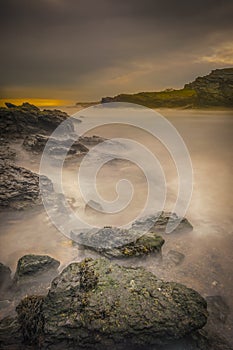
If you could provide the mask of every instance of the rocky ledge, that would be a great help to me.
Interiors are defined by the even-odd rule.
[[[48,142],[46,149],[48,154],[52,156],[65,155],[82,155],[87,153],[90,150],[80,142],[70,138],[62,139],[55,139],[55,138],[40,134],[30,135],[25,137],[23,144],[23,146],[26,150],[35,152],[36,153],[41,153],[44,149],[47,142]]]
[[[20,349],[21,344],[38,346],[42,349],[75,349],[79,348],[90,349],[124,349],[130,346],[134,349],[138,346],[147,346],[157,344],[163,345],[184,337],[201,328],[207,323],[207,305],[205,300],[195,291],[177,283],[171,282],[163,282],[142,268],[128,268],[116,265],[103,258],[97,260],[87,259],[79,263],[73,263],[66,267],[60,275],[53,280],[50,290],[46,296],[29,296],[22,300],[16,309],[18,314],[17,318],[9,318],[2,320],[0,327],[0,333],[3,349]]]
[[[41,111],[38,107],[28,103],[24,103],[19,106],[14,105],[10,103],[6,103],[7,108],[3,107],[0,108],[0,137],[7,139],[9,135],[14,138],[18,138],[28,134],[44,132],[50,134],[58,126],[64,121],[66,120],[65,126],[63,131],[68,134],[74,131],[74,127],[72,121],[68,119],[69,117],[66,113],[58,110],[46,110]]]
[[[1,183],[0,196],[0,208],[24,209],[33,205],[38,205],[42,203],[41,198],[41,194],[39,186],[40,180],[43,185],[42,194],[48,195],[53,192],[53,185],[51,181],[45,176],[36,174],[22,167],[20,167],[8,161],[0,160],[0,179]]]

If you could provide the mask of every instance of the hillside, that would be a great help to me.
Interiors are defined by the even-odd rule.
[[[192,108],[205,107],[233,107],[233,68],[226,68],[222,69],[218,69],[214,70],[209,74],[205,76],[196,78],[192,83],[185,84],[184,88],[176,90],[174,89],[167,89],[163,91],[153,92],[142,92],[134,94],[121,94],[114,97],[108,97],[102,98],[102,103],[111,102],[129,102],[144,105],[151,108],[160,107],[167,107],[171,108],[180,107],[188,107]]]

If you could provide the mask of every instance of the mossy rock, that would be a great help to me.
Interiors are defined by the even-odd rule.
[[[60,264],[60,262],[49,256],[45,255],[36,255],[30,254],[22,257],[18,260],[16,272],[14,278],[17,281],[23,278],[35,276],[42,273],[47,272],[50,270],[57,270]]]
[[[92,230],[85,232],[79,234],[74,232],[71,233],[71,238],[83,247],[91,249],[109,258],[114,258],[137,257],[154,253],[160,253],[162,247],[164,243],[164,239],[160,236],[155,233],[148,232],[144,234],[140,231],[132,229],[121,229],[113,227],[105,227],[101,229],[96,231]]]
[[[53,281],[49,292],[43,303],[44,331],[44,341],[49,348],[55,349],[59,344],[63,344],[63,348],[75,349],[79,348],[96,349],[115,349],[116,344],[121,344],[122,348],[153,345],[157,344],[163,345],[181,338],[203,327],[207,321],[206,301],[195,291],[177,283],[171,282],[163,282],[142,268],[127,268],[111,263],[105,258],[95,260],[89,259],[79,263],[72,263]],[[82,283],[89,280],[88,285]]]

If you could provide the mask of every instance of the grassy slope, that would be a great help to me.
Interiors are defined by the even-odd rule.
[[[182,89],[178,90],[172,90],[167,91],[167,90],[159,92],[143,92],[135,94],[120,94],[113,99],[116,101],[136,103],[150,107],[175,107],[190,106],[190,107],[195,105],[197,101],[197,94],[195,90],[189,89]]]

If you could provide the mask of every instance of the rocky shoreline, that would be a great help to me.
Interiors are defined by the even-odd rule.
[[[165,228],[169,219],[180,224],[172,234],[192,231],[192,226],[186,218],[181,219],[174,213],[161,212],[135,222],[126,232],[115,227],[105,227],[94,232],[72,233],[74,241],[82,248],[95,251],[100,256],[96,259],[85,259],[80,262],[71,263],[60,272],[59,268],[60,262],[47,255],[25,255],[19,259],[14,277],[8,267],[0,262],[0,311],[10,310],[9,314],[0,321],[0,349],[7,349],[117,349],[152,349],[171,350],[175,349],[206,350],[231,350],[230,345],[216,334],[216,324],[225,322],[229,313],[228,305],[221,296],[210,296],[205,299],[197,292],[179,283],[163,281],[141,267],[135,267],[132,260],[147,256],[160,257],[160,266],[168,269],[172,266],[181,264],[186,257],[181,253],[172,249],[163,257],[162,247],[166,242]],[[35,173],[16,164],[17,154],[11,146],[11,140],[18,139],[27,152],[41,154],[50,135],[57,126],[69,117],[65,113],[57,111],[41,111],[36,107],[25,102],[21,107],[7,104],[7,108],[0,108],[0,119],[2,144],[1,148],[0,175],[2,186],[0,194],[0,210],[26,210],[31,207],[42,205],[39,181],[43,183],[42,189],[45,193],[48,200],[58,195],[54,190],[51,180],[44,176]],[[52,139],[49,150],[57,157],[66,154],[74,132],[73,122],[69,121],[66,133],[67,139]],[[88,152],[88,145],[96,144],[106,140],[96,136],[86,138],[84,137],[73,143],[69,156],[79,156]],[[131,266],[126,267],[117,263],[117,259],[126,259]],[[109,237],[113,238],[114,246],[108,247]]]

